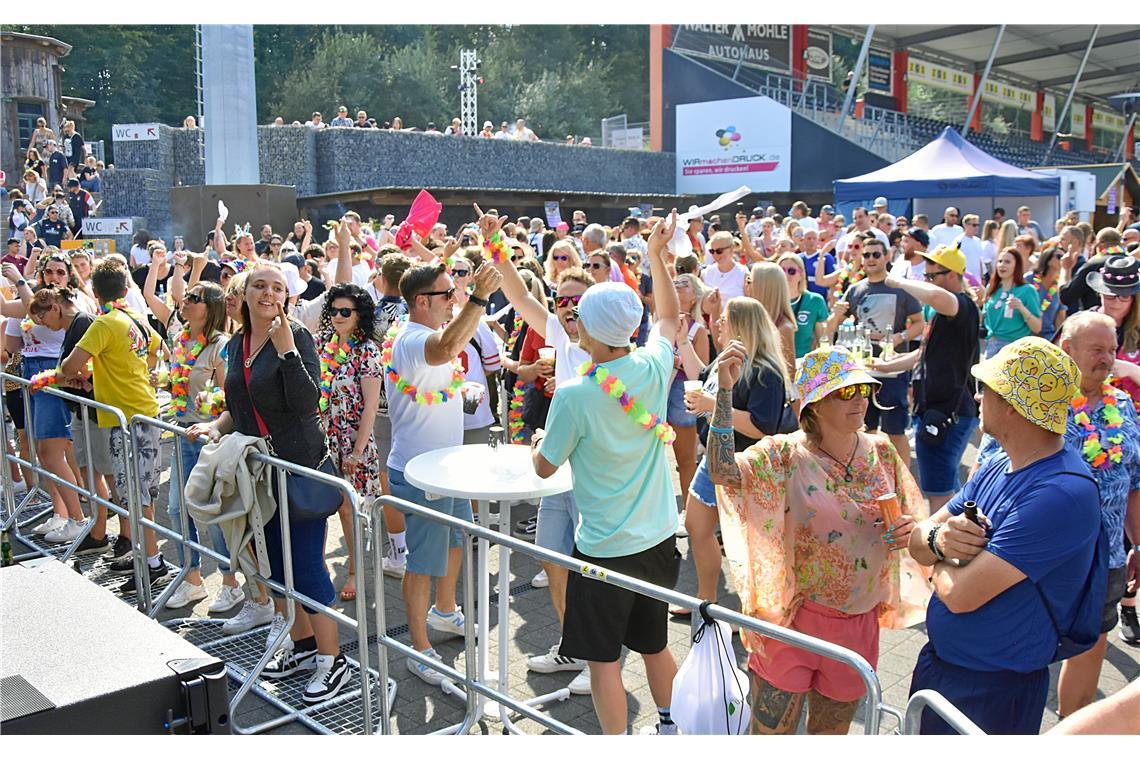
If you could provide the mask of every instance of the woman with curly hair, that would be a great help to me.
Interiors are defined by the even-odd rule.
[[[328,290],[321,315],[318,348],[320,363],[320,415],[329,440],[329,448],[337,468],[364,500],[381,496],[380,463],[373,434],[383,377],[378,344],[372,339],[375,319],[375,303],[367,292],[353,283],[337,283]],[[340,507],[339,514],[348,548],[348,578],[340,593],[341,601],[352,601],[356,597],[351,506],[346,500]]]

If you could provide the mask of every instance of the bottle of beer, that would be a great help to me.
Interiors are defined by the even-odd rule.
[[[980,527],[985,528],[978,514],[976,502],[972,501],[966,501],[964,505],[964,515],[972,522]]]
[[[12,548],[9,540],[8,531],[4,530],[0,539],[0,567],[7,567],[13,564]]]

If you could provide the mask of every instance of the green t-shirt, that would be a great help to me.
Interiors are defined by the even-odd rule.
[[[575,543],[579,551],[591,557],[625,557],[649,549],[675,534],[678,524],[666,447],[652,430],[647,430],[622,411],[617,400],[605,394],[593,378],[579,377],[559,385],[551,403],[540,454],[555,467],[570,459],[573,475],[573,490],[580,517],[575,533]],[[673,363],[672,343],[659,336],[652,336],[646,346],[603,365],[626,386],[629,394],[664,421]]]
[[[816,293],[807,290],[799,299],[792,301],[792,309],[796,316],[796,329],[794,342],[796,358],[801,358],[811,351],[815,333],[815,328],[818,323],[826,322],[830,315],[825,299]]]
[[[1010,317],[1005,316],[1006,301],[1010,295],[1016,296],[1034,316],[1041,317],[1040,297],[1035,287],[1029,284],[1016,286],[1010,291],[999,289],[985,302],[984,318],[988,336],[1008,343],[1033,334],[1019,310],[1013,309]]]

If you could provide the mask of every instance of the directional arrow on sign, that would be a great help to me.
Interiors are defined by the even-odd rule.
[[[128,222],[122,221],[117,224],[116,231],[118,232],[122,232],[126,230],[128,226]]]
[[[148,126],[147,131],[148,136],[155,136],[156,132],[154,128],[153,127],[149,127]]]

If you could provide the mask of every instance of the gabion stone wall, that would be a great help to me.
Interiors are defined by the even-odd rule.
[[[114,165],[116,169],[145,169],[158,171],[161,177],[168,181],[168,186],[173,184],[176,175],[174,143],[176,134],[186,130],[173,128],[165,125],[159,125],[159,140],[118,141],[114,142]]]
[[[152,237],[161,237],[168,240],[172,237],[170,202],[170,181],[161,170],[140,168],[135,169],[116,168],[107,170],[102,173],[103,184],[101,217],[134,217],[136,226],[143,224],[150,232]]]
[[[200,128],[188,129],[182,128],[173,130],[173,148],[175,171],[172,184],[178,186],[193,186],[205,184],[205,163],[203,158],[202,145],[204,138],[204,131]]]
[[[261,184],[295,185],[298,197],[313,195],[319,192],[317,180],[316,130],[304,127],[278,127],[260,126],[258,130],[260,177]]]

